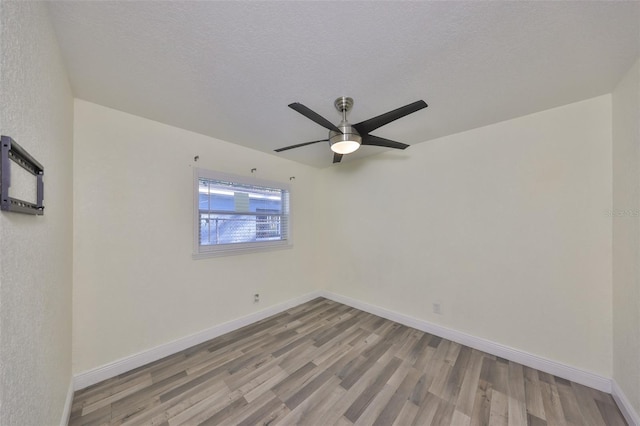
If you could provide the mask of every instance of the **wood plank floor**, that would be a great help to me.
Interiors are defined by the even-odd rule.
[[[320,298],[117,377],[75,392],[70,425],[335,425],[546,425],[627,425],[610,395],[476,350],[325,299]]]

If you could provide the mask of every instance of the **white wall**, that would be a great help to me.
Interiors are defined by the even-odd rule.
[[[60,423],[71,378],[71,298],[72,276],[72,161],[73,99],[44,2],[2,2],[0,6],[0,132],[13,138],[43,164],[45,172],[45,215],[40,217],[4,212],[0,212],[0,425],[43,425]]]
[[[322,170],[319,199],[330,207],[320,216],[322,281],[327,290],[557,361],[607,377],[612,373],[611,219],[605,212],[611,209],[611,97],[607,95],[412,146],[407,151],[393,152]],[[432,314],[432,302],[441,302],[443,315]]]
[[[613,223],[613,377],[629,400],[636,412],[640,414],[640,219],[639,215],[640,209],[640,60],[628,72],[618,85],[613,93],[613,206],[614,210]]]
[[[316,169],[225,142],[86,102],[75,100],[74,192],[74,331],[73,338],[74,372],[79,373],[211,327],[308,293],[317,288],[314,233]],[[193,166],[242,175],[251,175],[250,169],[257,168],[256,177],[291,183],[293,235],[294,247],[286,250],[193,260]],[[262,302],[254,305],[252,296],[258,291]]]

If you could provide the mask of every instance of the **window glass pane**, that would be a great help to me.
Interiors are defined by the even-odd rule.
[[[280,215],[273,215],[268,213],[277,213],[277,210],[261,209],[257,210],[262,214],[256,215],[256,239],[264,241],[273,240],[277,240],[282,238],[281,219]]]
[[[250,215],[235,215],[213,214],[201,214],[200,245],[228,244],[254,242],[257,240],[256,231],[256,216]]]
[[[220,181],[200,179],[199,192],[199,208],[215,211],[242,212],[257,212],[258,209],[264,209],[275,210],[279,213],[283,213],[283,191],[279,189],[269,188],[240,184],[236,184]],[[248,196],[248,208],[246,204]]]

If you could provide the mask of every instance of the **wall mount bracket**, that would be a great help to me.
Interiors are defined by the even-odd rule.
[[[43,181],[44,171],[43,166],[23,148],[10,137],[6,136],[0,136],[0,210],[35,215],[44,215],[44,209],[43,201],[44,197],[44,185]],[[36,177],[36,204],[31,202],[15,198],[9,197],[9,188],[11,184],[11,167],[12,163],[17,164],[31,174]]]

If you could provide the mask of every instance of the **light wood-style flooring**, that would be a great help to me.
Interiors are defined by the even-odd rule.
[[[627,424],[610,395],[393,322],[323,298],[319,298],[264,320],[122,375],[76,392],[73,403],[70,424],[165,425],[453,425],[603,425],[614,426]]]

